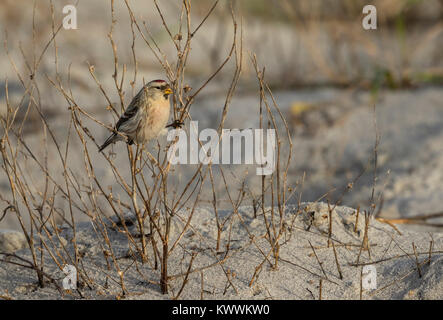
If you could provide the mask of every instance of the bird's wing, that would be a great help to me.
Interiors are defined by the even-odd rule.
[[[140,100],[143,93],[143,88],[133,99],[123,114],[118,121],[116,125],[116,129],[119,131],[125,127],[129,122],[134,121],[136,117],[139,110]]]
[[[116,128],[119,132],[119,129],[123,126],[129,122],[127,121],[132,121],[136,115],[138,111],[138,107],[136,105],[134,108],[130,108],[128,107],[122,116],[121,116],[116,125]]]

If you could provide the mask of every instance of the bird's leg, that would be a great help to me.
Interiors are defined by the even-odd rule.
[[[132,145],[134,144],[134,140],[127,135],[125,133],[124,137],[126,141],[126,142],[128,145]]]
[[[175,128],[173,129],[181,128],[184,124],[185,123],[181,121],[177,119],[178,120],[175,120],[170,124],[166,126],[166,128],[171,127]]]

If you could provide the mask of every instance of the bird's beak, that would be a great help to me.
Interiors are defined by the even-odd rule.
[[[163,90],[164,94],[169,95],[173,93],[172,89],[168,87],[167,88]]]

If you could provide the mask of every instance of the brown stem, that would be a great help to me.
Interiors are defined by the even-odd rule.
[[[168,255],[168,241],[164,241],[163,244],[163,250],[161,266],[161,290],[162,294],[167,294],[168,292],[168,273],[167,269]]]

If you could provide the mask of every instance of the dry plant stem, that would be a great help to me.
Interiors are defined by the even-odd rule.
[[[419,276],[419,278],[422,278],[422,274],[419,261],[418,258],[418,257],[415,244],[414,243],[413,241],[412,243],[413,251],[415,256],[416,266],[417,264],[417,269]]]
[[[253,287],[252,286],[256,280],[257,280],[260,273],[262,269],[263,265],[266,261],[269,261],[269,257],[272,251],[270,250],[264,260],[256,267],[253,275],[249,283],[249,287]]]
[[[314,295],[311,290],[310,291],[307,287],[306,289],[310,294],[313,300],[316,300]]]
[[[189,275],[192,268],[192,265],[194,260],[197,255],[197,253],[193,252],[195,253],[192,253],[190,262],[189,262],[187,271],[185,276],[181,287],[179,291],[175,297],[172,299],[176,300],[178,299],[186,285],[187,284]]]
[[[398,255],[386,258],[381,259],[374,261],[356,264],[357,263],[349,263],[350,266],[362,266],[375,264],[385,262],[394,259],[396,259],[404,257],[409,257],[409,259],[411,255],[407,253],[406,253],[402,255]],[[417,252],[417,255],[429,255],[429,252]],[[443,253],[443,251],[433,251],[433,253]],[[429,259],[430,258],[426,259],[428,261]],[[413,260],[414,262],[415,264],[415,260]]]
[[[169,256],[168,249],[169,239],[170,225],[170,221],[169,219],[166,221],[165,238],[162,243],[162,247],[161,274],[161,278],[160,280],[161,290],[163,294],[167,294],[168,292],[168,256]]]
[[[430,241],[429,252],[429,258],[428,256],[429,263],[428,263],[430,266],[432,256],[433,240]]]
[[[359,295],[359,299],[362,300],[363,294],[363,267],[361,267],[360,270],[360,286]]]
[[[373,182],[373,183],[370,201],[370,217],[374,212],[376,208],[376,204],[374,200],[377,178],[378,153],[378,148],[380,141],[380,135],[378,129],[376,115],[376,107],[374,103],[373,110],[373,119],[375,131],[375,142],[373,150],[374,158]]]
[[[334,254],[336,264],[338,273],[339,273],[339,277],[342,281],[343,277],[340,265],[338,259],[336,249],[333,241],[331,241]]]
[[[390,226],[401,236],[402,234],[398,228],[392,223],[388,220],[383,218],[376,218],[377,221],[388,224]]]
[[[232,287],[235,291],[238,296],[238,291],[234,285],[233,284],[231,277],[232,276],[232,272],[229,268],[226,273],[226,277],[227,279],[225,287],[223,293],[224,296],[229,288],[230,287]]]
[[[200,300],[204,300],[204,278],[203,271],[200,272],[201,284],[200,299]]]
[[[396,219],[386,219],[378,218],[380,219],[384,222],[392,224],[411,224],[428,226],[435,227],[443,227],[443,223],[435,223],[427,222],[427,220],[432,219],[440,218],[443,217],[443,212],[440,212],[436,213],[419,215],[412,217]]]
[[[213,198],[212,203],[216,219],[217,232],[216,249],[214,250],[219,251],[220,249],[221,235],[223,227],[224,227],[224,223],[221,223],[220,220],[218,212],[217,204],[217,200],[215,188],[215,184],[212,169],[212,165],[209,169],[211,183],[212,191]]]
[[[329,247],[332,241],[331,242],[332,232],[332,214],[333,210],[331,209],[329,201],[327,202],[328,206],[329,221],[328,232],[328,241],[327,246]]]
[[[310,246],[319,265],[326,279],[328,279],[328,278],[325,271],[323,267],[323,264],[319,259],[316,252],[314,247],[312,245],[310,241],[308,240]]]
[[[365,216],[365,226],[363,238],[359,252],[356,264],[358,264],[360,260],[361,254],[363,250],[367,250],[368,252],[369,258],[371,258],[370,249],[370,245],[368,237],[368,232],[369,226],[370,216],[369,212],[366,211],[364,212]]]
[[[132,150],[129,151],[129,157],[131,162],[132,190],[132,197],[131,197],[138,225],[139,230],[141,237],[140,236],[141,244],[142,262],[147,262],[147,246],[146,237],[144,229],[144,225],[145,223],[144,218],[138,206],[137,199],[136,185],[137,173],[136,163],[137,157],[141,156],[141,151],[138,145],[135,151],[135,154],[132,153]]]

